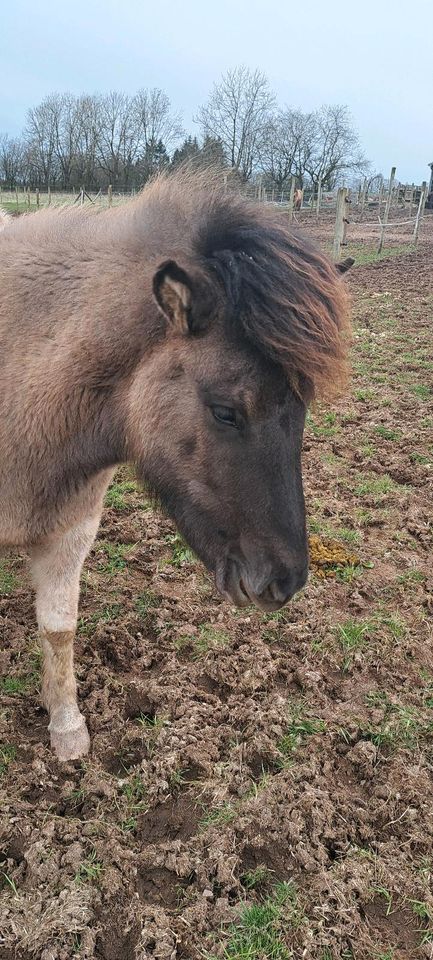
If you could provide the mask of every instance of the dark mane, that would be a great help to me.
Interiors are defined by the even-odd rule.
[[[218,191],[201,208],[195,243],[195,252],[207,270],[217,274],[223,283],[232,310],[233,322],[240,324],[245,337],[268,357],[281,365],[294,385],[305,398],[318,397],[335,393],[345,380],[347,371],[348,298],[339,274],[328,257],[314,245],[291,230],[287,216],[281,211],[271,211],[229,193]]]

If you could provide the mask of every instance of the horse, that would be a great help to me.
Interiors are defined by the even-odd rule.
[[[303,200],[303,195],[304,191],[300,188],[296,188],[294,192],[294,209],[296,210],[300,210],[302,206]]]
[[[49,208],[14,219],[0,237],[0,547],[25,550],[29,557],[43,661],[42,700],[48,712],[51,747],[61,762],[78,758],[89,752],[89,733],[78,703],[73,658],[81,569],[98,530],[104,495],[118,465],[130,462],[215,579],[217,589],[234,605],[256,604],[262,611],[277,611],[307,582],[308,553],[301,469],[301,447],[306,409],[311,400],[344,381],[347,349],[347,296],[340,274],[324,253],[291,232],[282,215],[224,190],[216,175],[183,172],[159,177],[133,199],[113,209]]]

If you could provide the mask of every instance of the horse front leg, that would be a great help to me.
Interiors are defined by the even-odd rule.
[[[42,700],[50,716],[49,729],[52,748],[61,761],[76,759],[88,753],[90,742],[86,722],[78,707],[76,683],[73,666],[73,644],[77,622],[80,575],[83,563],[95,538],[99,523],[99,515],[86,520],[67,531],[55,534],[31,551],[31,570],[36,592],[36,612],[43,654]]]

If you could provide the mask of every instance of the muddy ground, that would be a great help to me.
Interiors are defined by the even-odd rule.
[[[349,279],[356,323],[351,390],[334,408],[317,410],[309,418],[304,447],[304,472],[313,552],[325,544],[336,559],[313,571],[306,589],[279,615],[232,610],[215,592],[203,568],[190,555],[167,520],[155,514],[124,470],[109,493],[100,535],[84,572],[76,655],[81,700],[90,725],[93,747],[89,759],[60,766],[48,749],[47,719],[38,702],[39,653],[25,558],[10,558],[0,566],[0,628],[3,632],[0,785],[3,820],[0,841],[0,957],[4,960],[197,960],[201,958],[338,960],[403,960],[433,957],[433,682],[431,524],[433,449],[433,217],[418,250],[370,263],[367,245]],[[347,552],[348,562],[339,562],[338,545]]]

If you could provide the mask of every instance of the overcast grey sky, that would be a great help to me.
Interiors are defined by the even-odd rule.
[[[421,182],[429,173],[427,165],[433,158],[433,0],[412,0],[411,4],[368,0],[353,5],[346,0],[315,0],[295,4],[282,0],[216,0],[210,4],[202,0],[164,0],[160,2],[75,0],[71,5],[57,0],[15,0],[2,8],[0,30],[0,132],[19,133],[25,122],[26,110],[52,91],[103,92],[113,88],[132,93],[140,87],[161,87],[168,95],[174,108],[182,112],[187,131],[197,132],[192,119],[197,106],[205,100],[213,82],[227,69],[242,63],[266,73],[280,103],[309,110],[328,102],[349,105],[364,148],[375,169],[387,173],[395,163],[399,180]]]

